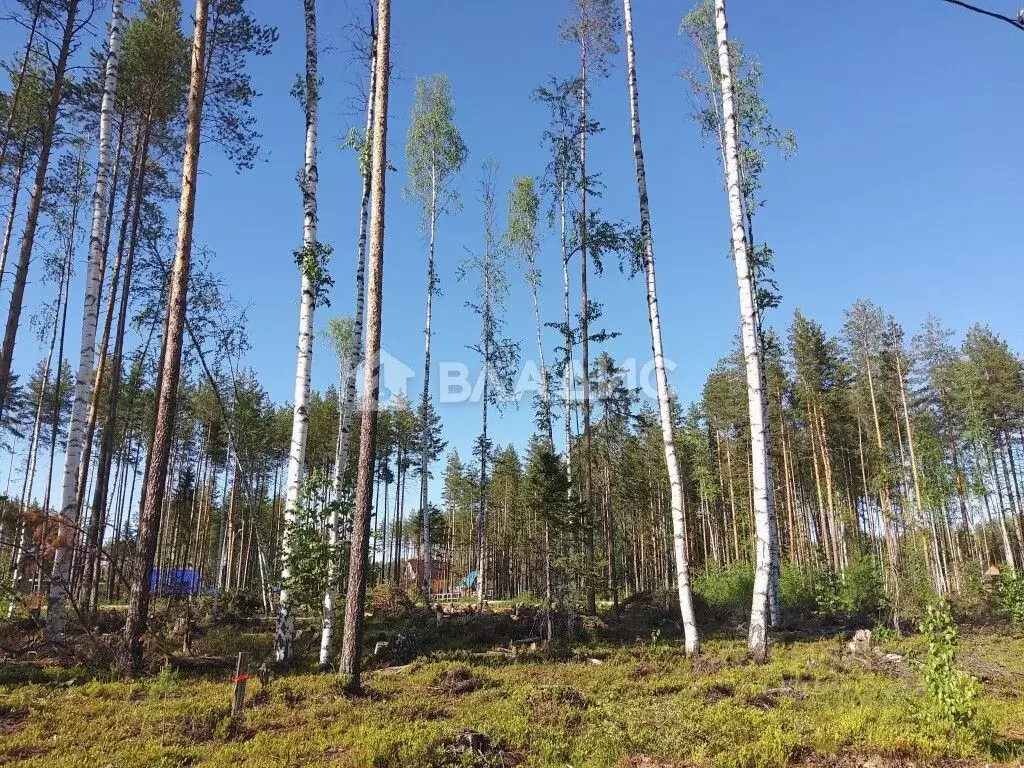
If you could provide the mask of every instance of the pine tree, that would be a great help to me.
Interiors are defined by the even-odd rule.
[[[382,300],[385,210],[385,187],[388,95],[390,78],[390,0],[378,0],[376,54],[377,75],[374,93],[374,119],[370,167],[371,177],[371,198],[369,255],[370,271],[368,289],[367,333],[364,349],[364,380],[357,479],[343,643],[340,671],[349,677],[349,687],[357,692],[361,687],[361,659],[367,579],[367,560],[369,544],[371,495],[373,483],[378,398],[379,394],[381,311]]]

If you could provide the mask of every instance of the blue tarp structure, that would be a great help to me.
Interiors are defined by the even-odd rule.
[[[466,589],[471,589],[475,587],[478,575],[478,570],[471,570],[462,580],[460,586]]]
[[[151,576],[150,588],[153,593],[164,595],[186,595],[198,592],[199,586],[199,573],[194,569],[171,569],[162,572],[152,571]]]

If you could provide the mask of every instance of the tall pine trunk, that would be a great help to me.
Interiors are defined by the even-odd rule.
[[[317,112],[318,98],[316,21],[315,0],[304,0],[306,44],[305,113],[306,123],[304,167],[302,175],[303,219],[303,249],[300,263],[301,289],[297,360],[295,380],[292,430],[287,475],[284,528],[282,546],[284,562],[275,637],[275,656],[278,662],[291,658],[294,630],[294,619],[288,585],[291,576],[290,555],[290,531],[301,497],[309,421],[308,408],[313,347],[313,320],[319,287],[311,273],[319,267],[320,252],[317,241]]]
[[[2,245],[0,249],[0,285],[2,285],[6,270],[6,266],[17,213],[17,207],[21,189],[23,175],[27,165],[27,140],[22,140],[17,163],[11,183],[11,196]],[[4,165],[0,162],[0,168]]]
[[[691,655],[699,652],[699,640],[689,579],[689,566],[686,551],[686,527],[681,476],[676,451],[662,339],[656,282],[654,254],[644,156],[642,148],[631,5],[631,0],[624,0],[628,89],[629,87],[632,136],[640,212],[640,224],[647,292],[647,300],[663,443],[670,488],[670,498],[673,533],[677,593],[682,616],[686,651]]]
[[[341,664],[341,672],[349,676],[349,687],[357,692],[361,687],[361,657],[365,620],[364,615],[372,490],[377,426],[380,365],[380,342],[384,254],[386,155],[388,88],[390,76],[390,0],[378,0],[378,26],[376,46],[377,76],[373,95],[374,103],[371,162],[371,198],[367,324],[364,351],[364,380],[355,507]]]
[[[430,592],[432,575],[430,549],[428,496],[429,464],[431,444],[430,397],[429,387],[430,379],[432,304],[437,282],[435,252],[437,209],[437,188],[436,169],[432,169],[431,196],[429,211],[429,236],[424,337],[425,348],[424,365],[424,378],[421,398],[422,422],[421,426],[420,465],[421,557],[423,581],[420,586],[426,605],[430,605]]]
[[[53,141],[65,88],[65,75],[75,33],[79,0],[68,0],[63,35],[54,71],[54,77],[48,101],[46,119],[41,138],[35,176],[24,227],[15,277],[0,357],[0,415],[5,410],[14,350],[20,319],[29,267],[32,255],[45,186],[47,172]]]
[[[359,229],[357,255],[355,309],[352,337],[352,357],[342,369],[342,401],[339,416],[339,432],[336,450],[334,477],[334,497],[337,502],[342,494],[344,475],[347,467],[351,432],[350,423],[355,401],[357,369],[360,359],[364,321],[366,248],[371,181],[369,168],[362,168],[362,191],[359,218]],[[320,666],[329,665],[333,634],[335,603],[339,571],[337,555],[329,561],[327,581],[323,606],[323,623],[319,656]],[[364,139],[368,141],[372,130],[376,69],[375,34],[371,18],[371,32],[370,71]],[[338,545],[338,511],[336,503],[332,508],[329,521],[329,537],[333,552]]]
[[[86,422],[92,397],[96,338],[105,251],[104,235],[107,229],[108,180],[110,163],[113,114],[115,108],[122,41],[122,0],[113,0],[111,21],[99,126],[99,153],[93,197],[93,210],[81,332],[80,356],[65,456],[57,546],[55,551],[50,587],[46,630],[50,637],[61,635],[63,614],[70,587],[70,577],[74,543],[77,538],[77,512],[79,508],[78,480],[81,469]]]
[[[771,529],[766,454],[764,398],[762,394],[762,364],[757,335],[756,309],[753,298],[751,263],[743,217],[740,181],[738,124],[733,93],[731,56],[728,42],[725,0],[715,0],[716,32],[722,93],[725,163],[733,250],[740,304],[742,345],[745,361],[751,442],[754,516],[756,537],[754,590],[748,636],[748,647],[753,658],[762,663],[768,656],[769,593],[773,568],[772,563]]]
[[[19,71],[17,77],[14,91],[7,106],[8,114],[0,144],[0,172],[4,168],[6,161],[22,87],[31,59],[32,52],[38,27],[43,14],[43,0],[35,0],[33,7],[33,14]],[[24,138],[20,143],[20,153],[22,158],[19,164],[23,163],[26,143]],[[20,169],[17,176],[20,180]]]
[[[588,293],[587,190],[586,140],[587,136],[587,49],[585,38],[581,42],[580,65],[580,80],[581,84],[580,107],[580,243],[581,326],[580,331],[582,382],[583,450],[583,468],[581,509],[582,539],[586,605],[586,612],[590,615],[596,614],[596,591],[594,581],[595,556],[594,551],[594,516],[592,494],[592,444],[589,357],[589,297]]]
[[[150,577],[157,544],[175,419],[190,267],[200,143],[200,135],[205,79],[204,68],[209,0],[196,0],[191,56],[186,131],[175,255],[172,263],[159,386],[157,390],[153,438],[141,507],[135,560],[130,582],[131,592],[125,629],[125,674],[132,675],[141,659],[140,637],[147,623],[150,594]]]

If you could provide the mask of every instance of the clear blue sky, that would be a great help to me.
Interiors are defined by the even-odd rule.
[[[973,321],[986,322],[1022,351],[1020,288],[1024,279],[1020,226],[1024,209],[1024,158],[1020,140],[1024,117],[1024,33],[934,0],[862,0],[842,4],[817,0],[730,0],[731,30],[764,65],[764,95],[779,126],[796,130],[800,151],[791,161],[771,160],[764,182],[768,208],[760,215],[759,233],[775,250],[784,303],[768,320],[785,328],[795,307],[837,331],[844,307],[865,296],[895,314],[911,335],[930,311],[959,333]],[[441,71],[448,73],[470,157],[462,176],[464,210],[439,222],[438,254],[443,294],[435,304],[435,360],[468,360],[478,325],[463,305],[469,288],[455,281],[455,267],[482,239],[478,193],[479,164],[490,155],[502,162],[500,206],[514,176],[541,173],[547,160],[539,142],[547,114],[528,95],[550,75],[569,76],[575,65],[574,51],[557,41],[557,27],[570,3],[551,0],[394,0],[389,141],[390,160],[398,169],[388,177],[383,346],[415,369],[421,368],[425,247],[417,229],[418,211],[400,195],[405,181],[404,147],[415,77]],[[666,352],[679,365],[671,380],[685,401],[697,396],[709,369],[730,347],[739,316],[733,268],[727,258],[728,214],[713,147],[703,144],[691,119],[686,89],[676,73],[692,63],[689,42],[676,33],[688,3],[642,0],[634,3],[639,83]],[[303,152],[303,117],[288,92],[305,59],[301,1],[249,0],[257,18],[281,30],[273,57],[252,63],[266,160],[238,176],[211,146],[204,147],[196,217],[196,244],[211,247],[236,299],[250,305],[251,364],[276,402],[292,399],[299,281],[291,254],[301,239],[301,199],[294,179]],[[321,328],[329,315],[351,313],[359,185],[353,156],[337,148],[348,126],[362,121],[351,109],[351,80],[365,75],[345,54],[346,26],[366,5],[352,0],[319,1],[323,77],[320,176],[320,239],[335,246],[333,306],[316,317]],[[590,161],[608,186],[601,205],[608,217],[637,219],[623,60],[618,60],[607,81],[595,83],[592,113],[607,129],[591,143]],[[650,355],[643,282],[610,271],[592,282],[593,296],[605,304],[605,324],[623,333],[607,349],[616,359]],[[466,404],[442,409],[447,437],[464,456],[479,427],[479,405]],[[556,239],[550,232],[543,249],[545,320],[560,317],[560,273]],[[508,326],[532,356],[532,325],[525,286],[515,278]],[[499,442],[523,444],[533,428],[526,406],[501,418],[492,432]],[[322,389],[334,380],[336,365],[326,346],[317,345],[313,386]],[[1010,0],[977,0],[1009,14],[1017,11]],[[28,335],[19,344],[19,369],[28,367]],[[72,291],[72,307],[81,306],[81,285]]]

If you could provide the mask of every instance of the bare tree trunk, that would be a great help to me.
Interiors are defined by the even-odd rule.
[[[133,674],[141,659],[140,639],[147,622],[150,593],[150,573],[156,548],[175,418],[190,266],[199,155],[201,121],[205,81],[204,68],[209,0],[196,0],[195,6],[186,130],[176,249],[171,269],[163,361],[157,397],[150,465],[141,505],[137,549],[131,581],[131,592],[125,629],[126,674]]]
[[[715,0],[717,44],[722,93],[726,175],[732,233],[733,254],[736,268],[741,314],[741,332],[746,369],[752,454],[753,494],[756,537],[756,558],[754,593],[748,637],[748,646],[753,657],[760,662],[767,661],[768,649],[769,596],[772,567],[771,526],[766,458],[764,399],[762,395],[762,366],[756,328],[756,309],[754,305],[749,250],[743,222],[740,182],[738,127],[733,94],[731,56],[728,44],[725,0]]]
[[[144,184],[149,145],[150,125],[147,118],[140,129],[143,133],[134,207],[131,217],[131,231],[124,271],[124,284],[121,291],[117,325],[111,363],[112,377],[107,402],[106,417],[101,434],[98,462],[98,478],[94,492],[93,511],[106,509],[109,483],[109,475],[113,452],[121,382],[123,374],[123,349],[132,276],[143,202],[145,198]],[[100,574],[99,562],[102,549],[103,530],[101,527],[95,534],[90,530],[90,558],[87,565],[85,582],[88,596],[88,606],[93,609],[98,605],[99,580]]]
[[[0,144],[0,172],[6,164],[7,155],[22,88],[31,58],[37,30],[42,15],[43,0],[35,0],[33,7],[33,14],[25,46],[25,50],[16,80],[16,85],[7,107],[8,114]],[[17,177],[20,180],[27,142],[23,140],[20,144],[20,156]],[[2,279],[2,262],[0,262],[0,279]],[[6,257],[6,246],[7,240],[5,239],[4,257]],[[20,184],[15,180],[15,189]],[[15,206],[12,201],[12,211]]]
[[[384,252],[386,157],[388,87],[390,76],[390,0],[378,0],[378,35],[376,43],[376,55],[378,74],[373,96],[374,100],[371,163],[371,200],[369,256],[370,269],[368,291],[367,331],[364,355],[364,379],[355,510],[341,664],[341,672],[349,676],[349,688],[358,691],[361,687],[361,654],[363,637],[370,513],[376,441],[380,364],[380,345]]]
[[[17,212],[17,205],[21,189],[23,174],[27,164],[27,141],[22,140],[17,165],[11,183],[11,197],[7,221],[5,228],[2,249],[0,253],[0,285],[2,285],[6,270],[6,266]],[[0,162],[0,168],[4,165]]]
[[[339,413],[339,430],[335,461],[334,484],[335,501],[340,499],[343,481],[348,461],[351,415],[355,404],[357,370],[360,359],[364,322],[366,247],[371,181],[369,169],[365,167],[362,171],[362,191],[359,217],[359,230],[357,256],[355,309],[352,338],[352,359],[342,366],[343,399]],[[323,608],[323,623],[319,656],[319,664],[323,667],[329,664],[333,634],[335,605],[338,577],[338,565],[336,556],[330,559]],[[371,17],[370,28],[369,87],[367,100],[366,123],[364,133],[365,140],[370,140],[373,118],[376,66],[376,54],[375,49],[376,35]],[[330,512],[329,535],[333,551],[338,543],[338,516],[336,503]]]
[[[644,250],[644,267],[647,285],[647,301],[663,443],[666,465],[669,479],[677,594],[682,616],[686,651],[692,655],[698,653],[700,646],[689,579],[689,565],[685,547],[686,531],[683,503],[682,483],[676,451],[662,339],[656,280],[654,254],[644,156],[642,147],[631,4],[631,0],[624,0],[628,87],[629,91],[633,147],[640,212],[641,237]]]
[[[93,391],[94,360],[105,247],[104,238],[107,221],[107,203],[112,124],[118,85],[119,67],[122,43],[122,0],[113,0],[105,78],[100,114],[99,155],[93,198],[93,214],[82,323],[80,357],[71,416],[69,422],[57,543],[50,585],[46,630],[49,637],[58,637],[62,632],[63,614],[68,593],[74,542],[77,537],[78,481],[81,470],[85,427]]]
[[[589,355],[589,298],[587,285],[588,271],[586,162],[587,114],[587,53],[585,40],[581,40],[581,94],[580,98],[581,116],[580,145],[581,182],[580,203],[581,314],[580,342],[581,346],[583,439],[583,465],[582,526],[583,555],[586,598],[586,612],[591,615],[596,614],[596,595],[594,581],[594,516],[592,494],[592,448]]]

